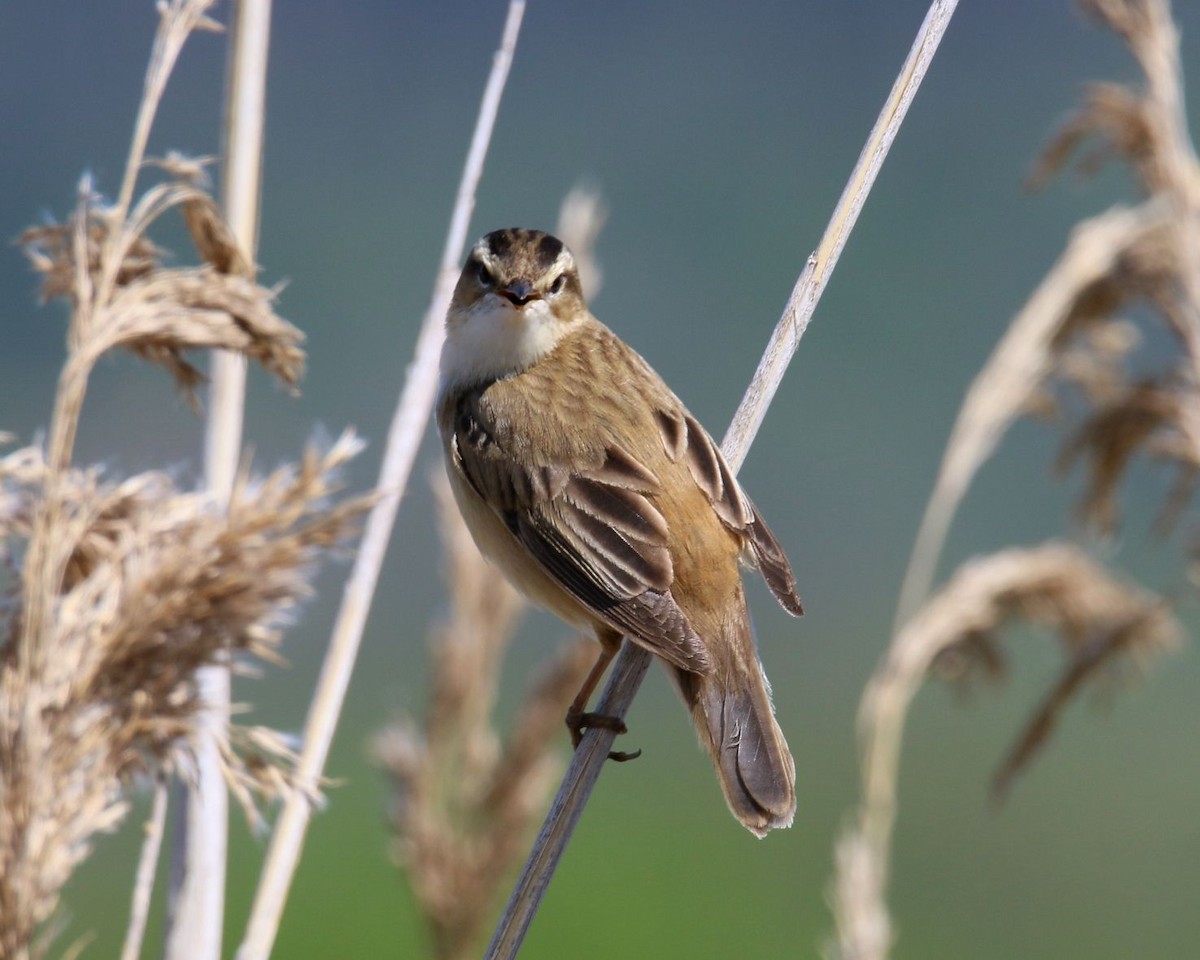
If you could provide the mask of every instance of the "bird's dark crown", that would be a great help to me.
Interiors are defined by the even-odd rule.
[[[565,319],[575,315],[583,300],[576,264],[571,253],[561,240],[543,231],[524,228],[507,228],[488,233],[474,245],[465,265],[457,292],[461,303],[468,303],[491,290],[521,305],[532,299],[548,299],[554,302],[554,313]]]
[[[524,228],[507,228],[494,231],[486,235],[476,247],[483,248],[498,262],[517,269],[522,273],[531,277],[539,276],[554,266],[565,247],[559,239],[542,231]]]

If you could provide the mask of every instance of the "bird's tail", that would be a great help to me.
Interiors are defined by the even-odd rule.
[[[713,670],[704,676],[672,668],[676,683],[690,709],[701,742],[711,757],[730,811],[745,827],[761,839],[772,829],[791,826],[796,808],[794,762],[772,706],[768,683],[758,658],[743,600],[723,628],[723,636],[707,643],[713,662]]]

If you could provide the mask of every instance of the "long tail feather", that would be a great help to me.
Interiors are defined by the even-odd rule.
[[[671,668],[677,685],[688,705],[701,742],[712,759],[724,796],[733,815],[749,830],[761,839],[772,829],[791,826],[796,808],[794,762],[783,734],[775,718],[766,678],[755,652],[747,621],[744,615],[726,627],[727,635],[709,646],[715,662],[712,672],[704,676]]]

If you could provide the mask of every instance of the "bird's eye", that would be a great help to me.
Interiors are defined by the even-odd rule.
[[[489,286],[493,284],[494,280],[490,270],[484,262],[478,261],[475,268],[478,281],[485,286]]]
[[[566,280],[565,274],[559,274],[551,284],[549,289],[550,289],[551,294],[558,294],[564,287]]]

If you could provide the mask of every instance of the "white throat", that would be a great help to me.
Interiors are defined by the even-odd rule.
[[[449,324],[440,362],[441,391],[503,377],[527,369],[553,348],[565,332],[563,322],[553,315],[548,304],[541,300],[533,300],[519,309],[494,295],[487,295],[467,310],[458,311]]]

